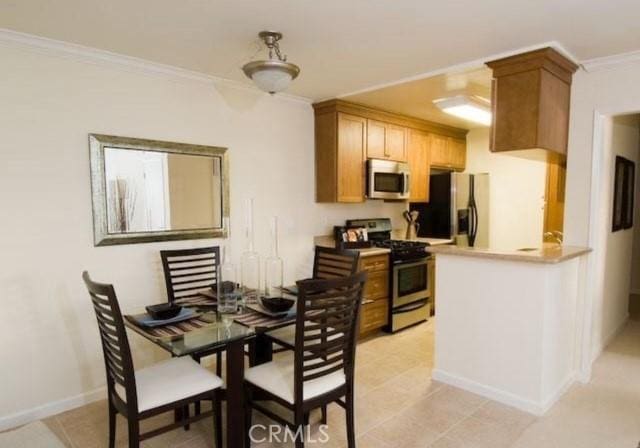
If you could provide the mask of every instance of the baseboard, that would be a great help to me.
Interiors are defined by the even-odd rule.
[[[562,383],[548,398],[544,400],[542,404],[543,414],[547,412],[568,390],[578,378],[577,372],[568,375]]]
[[[547,399],[539,403],[496,388],[490,387],[462,377],[448,373],[435,368],[432,372],[432,378],[436,380],[459,388],[524,411],[535,415],[540,416],[547,412],[566,391],[571,385],[575,379],[575,375],[570,375],[564,383]]]
[[[106,391],[105,386],[92,391],[49,403],[11,415],[0,417],[0,431],[4,431],[13,428],[72,409],[106,398]]]
[[[627,313],[619,325],[609,334],[605,337],[603,341],[592,354],[591,361],[592,364],[602,353],[607,346],[622,332],[626,325],[630,317],[628,313]]]

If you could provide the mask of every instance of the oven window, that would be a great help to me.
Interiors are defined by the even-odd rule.
[[[402,297],[407,295],[426,290],[428,286],[427,269],[426,264],[419,264],[421,265],[406,267],[402,267],[398,270],[397,287],[398,297]]]
[[[374,190],[378,192],[401,193],[404,191],[403,178],[403,174],[385,173],[374,173]]]

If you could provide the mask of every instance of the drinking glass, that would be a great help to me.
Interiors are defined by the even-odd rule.
[[[218,288],[217,289],[217,306],[218,314],[225,327],[229,327],[233,320],[234,316],[238,311],[238,304],[240,297],[240,289],[237,280],[237,273],[234,265],[226,261],[218,266],[217,279]]]

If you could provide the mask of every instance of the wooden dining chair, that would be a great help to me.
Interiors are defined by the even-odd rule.
[[[199,291],[209,288],[215,288],[217,284],[217,267],[220,263],[220,249],[216,246],[211,247],[171,250],[160,250],[168,299],[169,303],[179,299],[199,296]]]
[[[217,267],[220,263],[220,250],[218,246],[199,248],[171,250],[161,250],[160,252],[163,268],[168,300],[172,302],[178,299],[197,297],[202,290],[213,288],[214,292],[217,286]],[[222,349],[215,352],[216,358],[216,375],[222,376]],[[195,361],[200,362],[201,357],[198,353],[191,356]],[[196,414],[199,410],[199,404],[196,404]]]
[[[347,277],[356,273],[358,268],[359,256],[359,252],[355,250],[348,250],[316,246],[315,253],[312,278],[317,279],[326,279],[340,277]]]
[[[346,278],[318,279],[303,280],[297,283],[299,291],[297,306],[295,348],[293,352],[273,361],[250,368],[245,373],[246,403],[246,446],[250,447],[249,429],[251,428],[252,410],[256,409],[268,417],[290,428],[296,436],[295,443],[296,448],[304,448],[304,425],[308,423],[308,415],[311,410],[335,402],[345,408],[348,448],[355,448],[354,393],[354,376],[356,343],[362,294],[367,273],[362,272]],[[267,399],[274,401],[292,411],[294,416],[293,423],[284,419],[260,404],[253,401],[253,395],[260,392],[260,400]]]
[[[316,246],[314,259],[312,279],[330,279],[353,276],[357,271],[359,260],[359,252],[352,250],[344,250],[326,247]],[[295,326],[291,325],[268,332],[267,336],[276,344],[287,350],[293,350],[295,342]],[[275,350],[278,352],[283,350]]]
[[[209,371],[188,357],[172,358],[135,372],[125,327],[113,285],[96,283],[92,280],[86,270],[82,275],[93,304],[101,339],[105,366],[108,398],[109,430],[109,448],[115,448],[116,416],[119,412],[128,421],[129,448],[137,448],[142,441],[213,415],[216,437],[216,447],[221,448],[221,411],[219,389],[223,383],[220,377]],[[168,425],[151,430],[145,433],[140,433],[140,421],[169,411],[180,411],[180,420]],[[212,410],[192,417],[186,411],[188,404],[210,399],[214,404]]]

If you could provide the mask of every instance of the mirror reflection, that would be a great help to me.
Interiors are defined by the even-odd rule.
[[[222,160],[220,156],[212,156],[141,150],[104,146],[104,160],[107,218],[107,232],[112,234],[221,228],[223,211]]]

